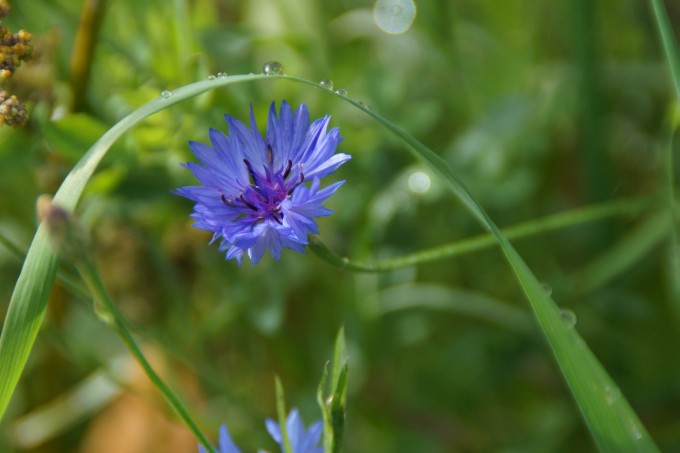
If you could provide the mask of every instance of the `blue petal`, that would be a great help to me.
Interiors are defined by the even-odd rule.
[[[231,438],[226,425],[222,425],[219,432],[219,446],[218,453],[241,453],[240,449],[236,445]],[[203,446],[199,444],[198,447],[199,453],[208,453]]]
[[[219,436],[219,453],[240,453],[239,448],[235,444],[230,436],[226,425],[222,425],[220,429]]]

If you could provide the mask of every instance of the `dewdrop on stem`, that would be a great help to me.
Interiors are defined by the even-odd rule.
[[[560,315],[563,321],[567,327],[572,328],[576,325],[577,321],[577,319],[576,314],[572,311],[568,309],[564,309],[560,310]]]
[[[329,79],[323,79],[325,80],[321,80],[319,83],[320,86],[329,90],[332,90],[334,85],[333,81]]]
[[[262,66],[261,73],[264,75],[284,75],[284,67],[280,62],[276,61],[271,61],[266,63]]]

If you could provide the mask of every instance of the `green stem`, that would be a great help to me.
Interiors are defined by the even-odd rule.
[[[662,42],[667,60],[669,64],[677,98],[680,100],[680,57],[672,27],[662,0],[651,0],[652,7],[655,19]]]
[[[481,234],[473,237],[403,256],[374,262],[360,262],[341,257],[329,250],[318,236],[310,236],[309,248],[320,257],[332,264],[343,269],[359,272],[383,272],[449,258],[476,251],[487,249],[498,245],[497,239],[491,234]],[[633,215],[653,205],[655,200],[648,198],[643,199],[624,200],[602,203],[555,214],[531,221],[518,224],[502,230],[506,238],[510,240],[520,239],[551,231],[620,215]]]
[[[680,320],[680,226],[678,222],[678,209],[674,202],[675,198],[674,192],[675,184],[673,157],[673,137],[677,127],[676,113],[671,113],[672,123],[667,146],[665,170],[666,193],[668,204],[668,210],[671,221],[671,248],[669,254],[671,296],[676,315]],[[672,27],[662,0],[651,0],[651,4],[666,58],[669,66],[677,100],[676,105],[680,105],[680,55]]]
[[[275,379],[276,396],[277,408],[277,417],[279,422],[282,441],[282,449],[284,453],[293,453],[292,448],[287,430],[287,421],[284,392],[282,384],[278,376],[276,376]]]
[[[669,252],[668,262],[670,274],[670,291],[671,301],[676,318],[680,323],[680,224],[678,220],[678,209],[675,201],[675,185],[674,152],[673,147],[676,128],[675,123],[670,132],[667,145],[666,158],[665,178],[666,186],[666,199],[671,229],[671,244]]]
[[[211,452],[215,452],[214,448],[202,433],[184,405],[154,370],[146,358],[127,327],[126,321],[109,295],[100,277],[95,264],[88,259],[76,266],[92,294],[96,305],[113,324],[117,331],[132,354],[142,367],[148,377],[159,390],[171,406],[204,447]]]
[[[83,4],[81,16],[75,40],[71,59],[70,76],[70,87],[74,97],[73,104],[73,111],[79,111],[83,110],[86,101],[87,89],[89,83],[95,47],[98,41],[99,34],[106,9],[107,0],[86,0]]]

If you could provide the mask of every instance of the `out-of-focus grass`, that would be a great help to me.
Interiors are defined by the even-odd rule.
[[[177,163],[192,159],[186,141],[207,141],[208,127],[224,128],[224,112],[245,119],[251,102],[262,125],[270,100],[306,101],[315,116],[330,112],[346,139],[340,147],[355,157],[336,177],[349,181],[328,204],[337,212],[320,223],[322,237],[334,251],[366,261],[401,255],[480,233],[469,217],[452,205],[435,180],[423,195],[409,190],[412,160],[397,141],[329,95],[289,83],[268,82],[223,89],[163,112],[129,134],[107,159],[86,194],[79,213],[93,231],[106,282],[125,313],[171,366],[164,370],[204,410],[198,415],[207,432],[226,421],[239,444],[251,450],[268,444],[260,419],[274,415],[275,399],[271,376],[278,373],[285,385],[288,405],[300,407],[307,421],[319,415],[313,398],[339,326],[345,324],[350,367],[346,451],[548,450],[590,448],[591,441],[549,355],[537,338],[470,317],[424,307],[394,311],[374,304],[400,288],[417,288],[421,285],[448,294],[464,291],[507,302],[509,309],[524,310],[519,291],[496,250],[379,275],[350,275],[327,266],[311,255],[284,254],[280,264],[266,258],[259,266],[238,268],[207,244],[208,235],[190,228],[189,204],[167,192],[192,180]],[[34,232],[33,206],[37,193],[54,191],[67,171],[98,135],[132,109],[170,89],[217,72],[256,73],[265,60],[280,59],[289,73],[316,80],[327,78],[419,138],[455,167],[501,227],[597,201],[588,183],[593,168],[586,153],[595,152],[608,177],[596,196],[608,199],[659,194],[663,189],[664,120],[673,95],[647,4],[630,1],[578,11],[578,2],[463,1],[438,5],[421,2],[412,30],[401,36],[386,35],[373,25],[369,4],[356,2],[160,2],[109,1],[97,46],[83,112],[71,115],[68,67],[81,3],[62,0],[15,2],[5,23],[13,29],[26,28],[35,35],[36,61],[19,69],[13,82],[32,103],[33,118],[27,129],[0,129],[0,230],[23,248]],[[597,262],[614,250],[624,259],[639,250],[639,242],[625,242],[650,219],[642,218],[583,225],[518,242],[517,247],[533,269],[577,315],[577,327],[618,384],[663,450],[679,449],[676,345],[678,340],[663,276],[669,271],[663,248],[651,246],[615,275]],[[107,362],[116,340],[98,332],[96,319],[60,284],[52,294],[46,324],[1,430],[0,450],[10,442],[14,420],[61,396]],[[76,451],[109,413],[105,410],[75,421],[39,451]],[[5,308],[21,263],[0,247],[1,314]],[[596,119],[597,146],[589,146],[589,126],[583,118]],[[596,92],[598,107],[586,101],[583,85]],[[590,269],[587,288],[578,286],[583,269]],[[597,64],[597,79],[592,80],[586,64]]]

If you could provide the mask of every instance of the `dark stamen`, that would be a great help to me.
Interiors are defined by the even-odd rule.
[[[271,145],[267,145],[267,153],[268,161],[270,165],[273,164],[273,151]]]
[[[223,193],[220,197],[222,202],[226,205],[232,207],[237,207],[232,200],[227,200],[227,199]]]
[[[301,164],[299,165],[300,171],[299,177],[297,182],[291,189],[287,191],[287,195],[291,195],[295,188],[304,182],[304,175],[302,171],[302,166]]]
[[[284,171],[283,177],[284,181],[289,175],[291,171],[292,167],[292,161],[290,160],[288,160],[287,165]]]
[[[242,193],[240,196],[239,194],[239,200],[245,204],[246,206],[252,210],[257,212],[258,210],[259,209],[245,199],[245,198]]]
[[[252,166],[250,162],[246,159],[243,160],[243,161],[247,168],[251,181],[251,185],[255,185],[257,181],[257,178]]]

